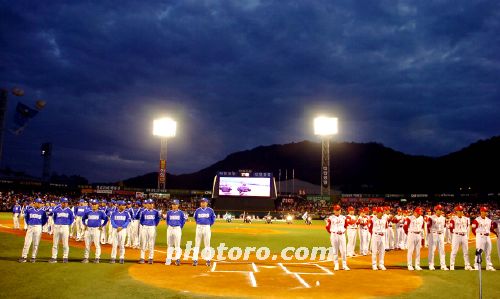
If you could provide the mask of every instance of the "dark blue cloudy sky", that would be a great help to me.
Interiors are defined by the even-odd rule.
[[[22,101],[32,104],[38,97],[47,101],[47,107],[19,137],[6,133],[4,165],[39,175],[41,171],[40,144],[48,140],[54,143],[53,169],[59,173],[80,174],[94,181],[116,180],[157,170],[159,141],[151,135],[152,119],[165,113],[178,120],[178,136],[169,142],[168,170],[177,174],[195,171],[222,159],[229,153],[262,145],[316,139],[312,134],[312,117],[319,112],[336,114],[340,120],[338,140],[359,142],[376,141],[406,153],[438,156],[461,148],[479,139],[498,135],[500,126],[500,1],[364,1],[347,0],[261,1],[255,0],[221,1],[199,0],[167,1],[19,1],[0,0],[0,87],[22,86],[27,92]],[[17,98],[10,97],[8,121],[12,119]]]

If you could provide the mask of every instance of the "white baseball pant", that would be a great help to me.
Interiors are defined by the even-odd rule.
[[[422,245],[422,234],[409,231],[408,234],[408,241],[407,246],[408,244],[407,259],[407,266],[412,266],[412,261],[413,253],[415,250],[415,266],[418,267],[420,266],[420,253]]]
[[[452,244],[451,243],[451,233],[448,227],[447,229],[446,227],[445,232],[445,244],[448,243]]]
[[[24,246],[22,252],[22,258],[27,258],[28,252],[31,245],[33,242],[32,253],[32,258],[36,258],[38,250],[40,239],[41,239],[42,229],[41,225],[30,225],[27,230],[25,238]]]
[[[132,222],[130,222],[126,229],[126,239],[125,246],[127,247],[131,247],[132,241],[131,242],[132,234]]]
[[[370,240],[370,234],[368,229],[362,229],[361,227],[360,232],[360,253],[363,255],[367,255],[368,253],[369,244]]]
[[[45,225],[42,226],[42,233],[47,233],[48,231],[48,222],[46,222]]]
[[[201,225],[199,224],[196,226],[195,245],[193,252],[193,260],[198,260],[200,246],[201,241],[203,238],[204,248],[202,252],[202,256],[205,260],[209,260],[210,258],[210,252],[206,252],[210,250],[210,248],[211,230],[210,225]]]
[[[75,226],[75,222],[73,221],[74,222],[70,225],[69,230],[69,237],[72,238],[73,238]]]
[[[444,236],[444,232],[438,233],[437,232],[433,232],[428,235],[429,244],[428,261],[429,267],[433,267],[434,265],[434,257],[436,249],[437,247],[439,255],[440,265],[441,269],[446,267],[445,255]]]
[[[58,250],[59,240],[63,241],[62,242],[63,248],[63,259],[67,259],[69,254],[69,246],[68,242],[69,234],[69,230],[70,226],[68,225],[55,225],[54,228],[53,242],[52,253],[52,259],[56,259],[58,254]]]
[[[109,221],[108,224],[108,235],[107,242],[108,244],[112,244],[113,240],[113,238],[112,234],[113,228],[111,224],[111,221]]]
[[[53,235],[54,231],[54,221],[52,216],[49,216],[48,219],[49,231],[47,232],[51,235]]]
[[[462,235],[461,234],[453,233],[452,242],[452,249],[450,257],[450,267],[454,267],[457,253],[460,246],[462,246],[463,255],[464,259],[464,265],[466,266],[470,266],[470,264],[468,252],[468,237],[466,234]]]
[[[139,246],[139,220],[133,220],[131,223],[131,238],[132,246],[138,248]]]
[[[386,231],[386,247],[389,249],[394,249],[394,241],[395,243],[394,236],[394,230],[392,226],[389,226]]]
[[[373,233],[371,238],[372,260],[372,266],[375,267],[377,266],[377,253],[379,261],[378,264],[380,266],[384,266],[385,246],[385,241],[386,239],[384,235],[385,234]]]
[[[405,239],[405,235],[403,227],[403,225],[397,224],[396,229],[396,234],[395,238],[396,248],[401,249],[403,249],[407,247],[404,245]]]
[[[498,237],[497,238],[497,243],[496,241],[497,246],[497,250],[499,261],[500,259],[500,241]]]
[[[82,216],[76,216],[75,219],[76,235],[76,239],[79,240],[83,239],[84,238],[83,233],[84,233],[83,230],[84,228],[82,220]]]
[[[424,223],[424,227],[423,238],[423,242],[425,247],[428,247],[428,236],[429,236],[427,227],[427,223],[425,221]]]
[[[18,213],[14,213],[13,216],[13,227],[14,229],[18,229],[20,228],[19,217],[20,214]]]
[[[487,267],[493,267],[491,259],[492,243],[488,233],[488,236],[482,235],[478,233],[476,236],[476,249],[482,249],[484,253],[485,258]],[[475,268],[479,268],[478,264],[474,263]]]
[[[168,226],[167,231],[167,260],[172,260],[173,251],[175,250],[175,260],[180,259],[181,255],[181,250],[180,246],[182,233],[181,227],[179,226],[176,227]]]
[[[23,219],[23,229],[26,230],[27,230],[28,226],[25,218],[25,214],[23,212],[20,217]]]
[[[117,248],[119,245],[120,250],[119,257],[120,259],[124,259],[125,251],[125,240],[127,235],[127,231],[126,229],[122,229],[122,230],[118,232],[119,231],[115,228],[114,227],[111,233],[112,239],[112,244],[111,259],[116,259],[117,252]]]
[[[357,229],[353,228],[348,228],[347,231],[347,236],[348,240],[347,245],[347,256],[353,256],[355,253],[355,247],[357,236]]]
[[[342,264],[344,268],[347,266],[345,252],[346,254],[346,240],[345,233],[340,234],[332,232],[330,235],[330,239],[332,247],[334,264],[337,267],[339,263],[338,258],[338,253],[340,250],[340,254],[342,259]]]
[[[106,226],[103,226],[101,232],[100,236],[100,240],[101,244],[106,244],[107,239],[106,235],[107,237],[107,230]]]
[[[140,258],[143,259],[145,258],[145,251],[148,250],[149,252],[149,259],[153,259],[154,257],[154,248],[156,237],[156,226],[150,226],[142,225],[140,239],[141,252],[140,253]]]
[[[94,243],[95,249],[95,258],[98,259],[100,258],[101,252],[100,237],[101,231],[99,227],[88,227],[86,231],[84,231],[85,249],[84,254],[84,258],[88,259],[90,254],[90,250],[92,243]]]

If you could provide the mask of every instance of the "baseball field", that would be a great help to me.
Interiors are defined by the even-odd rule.
[[[155,265],[137,264],[139,250],[127,248],[125,256],[126,264],[109,264],[110,245],[104,245],[100,264],[82,264],[84,242],[70,241],[69,263],[48,264],[52,245],[51,235],[43,234],[36,263],[18,263],[24,240],[24,231],[12,229],[11,213],[0,213],[0,268],[2,272],[0,280],[0,298],[74,298],[89,297],[112,298],[168,298],[225,297],[238,298],[253,297],[286,298],[471,298],[479,296],[479,271],[463,271],[464,264],[461,251],[457,254],[456,271],[427,271],[427,249],[422,248],[422,271],[407,271],[406,266],[406,251],[390,251],[385,254],[386,271],[371,271],[371,256],[357,256],[347,260],[351,271],[333,271],[333,261],[298,257],[290,249],[286,256],[281,256],[283,249],[305,247],[310,251],[314,247],[329,247],[329,237],[324,228],[324,221],[314,221],[313,225],[307,226],[301,221],[296,220],[292,225],[281,223],[266,224],[259,222],[247,224],[237,221],[230,223],[219,221],[213,226],[211,245],[216,248],[222,242],[227,248],[268,247],[271,254],[267,260],[259,260],[254,250],[247,259],[229,260],[231,253],[226,250],[225,261],[215,257],[208,268],[201,260],[197,267],[192,267],[190,259],[182,261],[181,267],[164,265],[166,254],[166,229],[164,221],[160,223],[155,249]],[[500,272],[482,271],[483,298],[500,298]],[[184,226],[181,247],[185,248],[187,241],[194,241],[195,225],[191,220]],[[493,239],[492,261],[495,268],[500,269],[496,246],[496,239]],[[472,238],[469,243],[469,257],[473,263],[475,244]],[[446,245],[446,259],[448,265],[450,246]],[[92,246],[91,261],[95,255]],[[63,250],[60,246],[59,261]]]

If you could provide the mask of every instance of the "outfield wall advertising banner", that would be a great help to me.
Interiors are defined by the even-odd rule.
[[[271,178],[249,177],[219,177],[219,196],[230,196],[253,197],[270,197],[271,185]]]

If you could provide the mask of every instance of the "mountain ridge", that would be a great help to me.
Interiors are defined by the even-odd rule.
[[[489,168],[500,169],[500,158],[497,154],[500,150],[500,135],[475,142],[457,151],[438,157],[431,157],[420,155],[409,155],[376,142],[361,143],[351,142],[332,142],[330,146],[331,182],[335,189],[345,192],[452,192],[469,187],[487,192],[500,190],[499,185],[484,169]],[[218,171],[236,171],[240,169],[251,169],[255,171],[271,171],[278,181],[278,171],[282,170],[281,180],[285,180],[284,169],[288,170],[288,178],[291,178],[291,170],[295,169],[295,178],[319,185],[321,161],[321,143],[305,140],[299,142],[258,146],[252,149],[231,153],[221,160],[196,172],[178,175],[167,174],[167,189],[211,189],[214,177]],[[156,188],[157,171],[121,181],[126,186]]]

